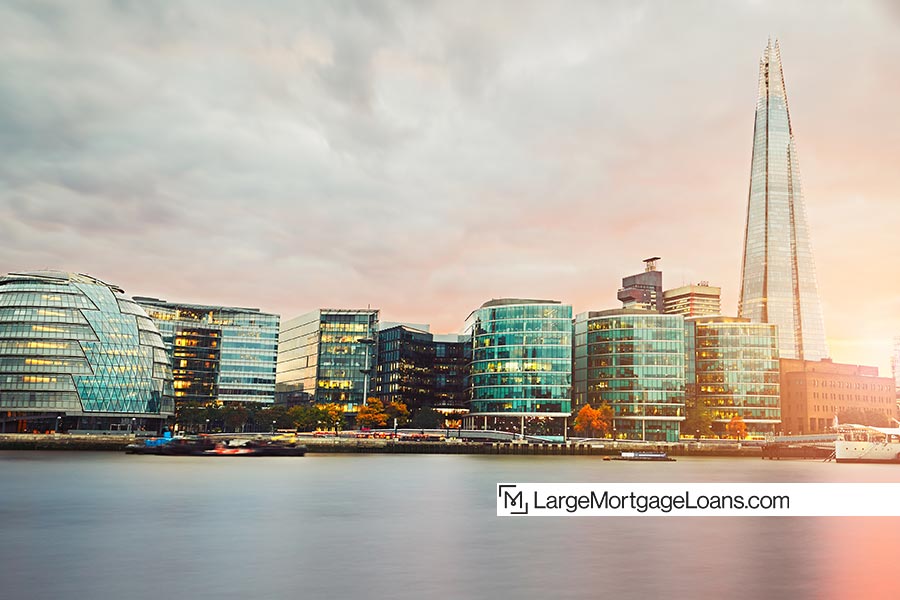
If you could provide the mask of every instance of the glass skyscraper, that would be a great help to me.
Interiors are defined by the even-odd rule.
[[[581,313],[574,318],[574,398],[577,409],[586,404],[596,407],[608,402],[614,412],[614,434],[617,438],[677,442],[680,434],[680,422],[684,420],[685,374],[684,319],[682,315],[658,313],[650,310],[617,309],[604,311]]]
[[[276,389],[279,394],[303,396],[316,403],[335,403],[341,405],[346,413],[355,413],[368,397],[374,396],[374,373],[377,362],[377,336],[379,313],[378,309],[318,309],[282,323],[279,339]]]
[[[466,323],[466,333],[472,336],[472,359],[469,378],[470,413],[465,419],[466,426],[537,434],[562,435],[565,420],[571,412],[572,307],[555,301],[519,299],[500,299],[487,302],[469,316]]]
[[[770,40],[760,62],[759,91],[756,113],[744,250],[739,315],[756,322],[773,323],[778,326],[780,351],[782,357],[818,360],[828,356],[821,305],[819,299],[804,202],[802,194],[797,153],[792,132],[779,46]]]

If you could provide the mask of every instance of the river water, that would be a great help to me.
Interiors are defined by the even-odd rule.
[[[112,453],[0,452],[0,598],[15,599],[308,598],[493,598],[666,598],[839,599],[900,598],[900,519],[747,517],[496,518],[495,485],[499,482],[803,482],[900,481],[900,467],[893,465],[842,465],[812,461],[764,461],[757,459],[680,459],[673,463],[609,462],[593,457],[532,457],[451,455],[309,455],[303,458],[224,458],[132,456]]]

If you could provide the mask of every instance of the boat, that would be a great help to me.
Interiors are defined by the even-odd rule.
[[[612,460],[635,461],[666,461],[673,462],[676,460],[670,457],[664,452],[643,452],[639,451],[627,452],[622,451],[620,456],[612,459]]]
[[[834,457],[837,463],[900,463],[900,428],[888,428],[851,424],[839,425],[838,431],[839,435],[835,443]]]
[[[126,448],[126,453],[173,456],[305,456],[306,447],[296,443],[296,438],[287,438],[280,436],[276,438],[234,439],[216,442],[206,436],[179,436],[166,438],[150,438],[141,443],[130,444]]]

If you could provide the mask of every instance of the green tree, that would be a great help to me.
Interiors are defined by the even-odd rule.
[[[697,439],[703,436],[707,436],[711,435],[714,418],[710,412],[701,408],[689,408],[686,412],[686,417],[681,427],[682,433],[686,436],[693,436]]]
[[[343,424],[344,411],[342,406],[339,404],[331,403],[320,405],[320,407],[322,418],[322,424],[328,429],[337,432],[342,428]]]
[[[238,403],[233,404],[229,403],[224,405],[221,410],[221,417],[227,431],[239,432],[247,422],[250,414],[248,410],[242,405]]]
[[[288,414],[293,424],[301,431],[312,431],[318,428],[324,419],[322,411],[318,406],[312,405],[294,406],[288,410]]]
[[[443,415],[431,407],[422,407],[416,411],[410,423],[412,428],[423,429],[435,429],[443,426]]]

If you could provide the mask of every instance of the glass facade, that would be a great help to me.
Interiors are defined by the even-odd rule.
[[[402,325],[380,331],[378,335],[378,361],[375,380],[376,395],[385,403],[398,402],[405,404],[412,414],[421,407],[433,405],[434,378],[433,373],[435,351],[432,334]]]
[[[174,303],[152,298],[138,297],[134,299],[143,307],[159,328],[172,362],[176,402],[187,404],[204,404],[212,402],[234,402],[271,404],[274,400],[279,315],[261,313],[258,309]]]
[[[379,311],[375,309],[319,309],[283,323],[278,344],[277,387],[279,393],[306,393],[313,402],[341,404],[346,412],[356,412],[367,395],[372,396],[374,388],[370,379],[377,361],[377,332]]]
[[[467,336],[455,335],[437,335],[405,325],[398,325],[380,330],[378,337],[378,360],[375,383],[378,397],[384,402],[398,401],[404,403],[413,413],[420,408],[452,409],[452,413],[466,409],[466,377],[471,350],[471,342]]]
[[[802,195],[797,153],[791,127],[779,46],[770,41],[760,62],[759,91],[756,114],[744,250],[739,315],[752,321],[777,324],[779,333],[779,350],[783,357],[817,360],[828,356],[822,310],[819,298],[804,201]]]
[[[713,430],[715,434],[726,435],[725,426],[735,416],[740,416],[744,421],[750,434],[774,433],[781,420],[779,393],[779,366],[777,328],[774,324],[752,323],[747,320],[723,317],[711,318],[698,317],[685,320],[686,372],[686,388],[688,409],[708,412],[714,419]]]
[[[568,417],[571,412],[572,307],[553,301],[506,299],[489,301],[471,314],[466,323],[466,331],[472,340],[472,357],[469,370],[470,417],[484,417],[480,422],[477,418],[468,419],[473,426],[495,423],[494,428],[506,426],[504,421],[487,417],[513,417],[512,425],[527,426],[519,417]],[[542,423],[534,423],[532,428],[541,429]]]
[[[681,315],[668,315],[649,311],[623,309],[582,313],[576,316],[574,326],[574,397],[576,408],[588,403],[595,407],[607,402],[614,410],[614,434],[617,438],[659,441],[679,441],[680,423],[684,418],[685,394],[685,355],[684,320]]]
[[[174,412],[171,366],[159,331],[147,314],[120,289],[84,275],[48,271],[0,276],[0,410],[4,411],[3,426],[39,428],[42,418],[51,430],[61,425],[68,429],[106,429],[118,425],[157,428]],[[57,416],[65,421],[57,424]]]

